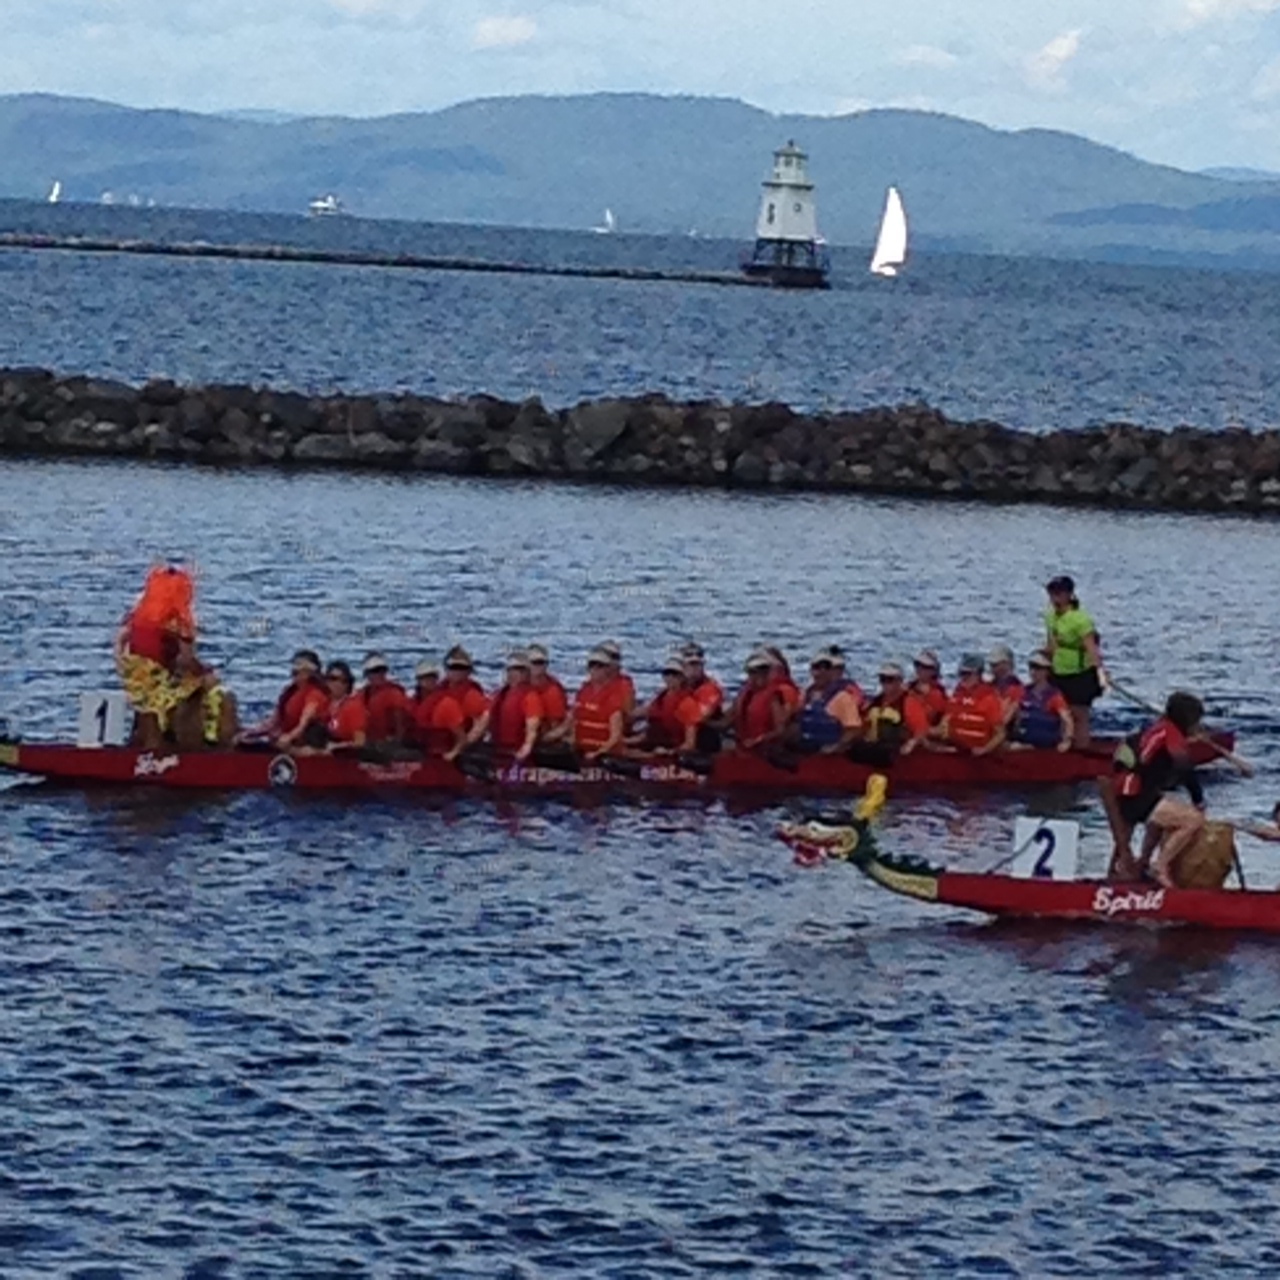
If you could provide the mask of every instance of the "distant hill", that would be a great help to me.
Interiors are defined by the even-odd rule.
[[[1280,173],[1268,170],[1247,167],[1231,166],[1218,166],[1198,171],[1207,176],[1238,182],[1280,182]]]
[[[66,201],[155,201],[161,205],[300,213],[317,196],[333,192],[358,216],[586,229],[600,222],[606,205],[617,215],[619,232],[697,232],[748,240],[753,232],[759,190],[775,147],[793,137],[810,152],[821,229],[835,243],[870,244],[889,182],[901,187],[917,248],[1006,252],[1235,255],[1280,253],[1274,229],[1280,182],[1243,182],[1156,165],[1070,134],[1037,129],[1005,132],[943,114],[876,109],[841,117],[776,116],[734,100],[625,94],[572,96],[481,99],[439,111],[371,119],[285,118],[253,112],[232,116],[131,108],[46,95],[0,96],[0,196],[41,199],[58,178]]]

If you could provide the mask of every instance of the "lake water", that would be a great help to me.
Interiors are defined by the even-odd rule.
[[[84,794],[19,784],[0,789],[0,1132],[0,1272],[26,1276],[695,1276],[708,1274],[922,1276],[1264,1275],[1280,1269],[1275,1069],[1280,951],[1257,940],[996,926],[888,897],[842,866],[798,870],[772,833],[799,803],[730,813],[721,802],[540,804]],[[1272,523],[830,497],[659,493],[438,479],[207,471],[128,464],[0,463],[0,709],[33,738],[73,733],[75,693],[111,684],[110,637],[154,553],[197,556],[205,646],[252,712],[272,699],[298,644],[353,659],[378,646],[404,678],[417,658],[465,640],[490,682],[509,644],[541,638],[570,677],[595,639],[617,637],[645,693],[670,645],[696,637],[729,683],[749,647],[774,638],[796,657],[839,640],[865,679],[883,657],[935,646],[950,670],[962,651],[1007,641],[1023,656],[1038,642],[1043,581],[1074,571],[1115,673],[1155,699],[1177,684],[1201,690],[1262,770],[1257,781],[1214,784],[1212,811],[1259,818],[1271,808],[1276,764]],[[886,846],[958,865],[986,866],[1009,849],[1013,817],[1029,809],[1079,818],[1091,862],[1107,843],[1087,790],[1027,796],[895,799],[883,824]],[[298,358],[333,335],[324,311],[304,321],[280,302],[276,322]],[[176,344],[200,329],[177,273],[165,330]],[[66,315],[64,365],[87,360],[95,324]],[[76,280],[73,258],[23,259],[26,281]],[[1245,870],[1261,885],[1280,879],[1274,853],[1249,846]],[[141,363],[142,298],[114,359]],[[213,326],[204,358],[226,360],[227,330]],[[383,300],[418,285],[366,280]],[[472,382],[500,366],[501,335]]]
[[[313,391],[413,391],[445,396],[485,391],[512,399],[537,394],[556,407],[589,397],[662,391],[674,397],[783,402],[815,412],[923,400],[961,419],[988,418],[1032,430],[1124,419],[1158,427],[1280,424],[1280,296],[1274,276],[951,255],[917,256],[898,280],[873,279],[858,251],[836,248],[830,293],[481,274],[0,251],[0,365],[30,364],[137,380],[163,374],[186,382],[249,381]],[[272,243],[547,264],[569,263],[733,271],[745,245],[721,241],[512,230],[0,202],[0,230],[173,241]]]

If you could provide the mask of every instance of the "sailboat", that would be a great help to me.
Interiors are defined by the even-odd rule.
[[[890,186],[887,193],[886,202],[877,240],[869,268],[872,274],[889,277],[897,276],[899,268],[905,263],[907,246],[907,223],[901,199],[896,187]]]
[[[616,220],[611,208],[604,209],[604,223],[592,229],[599,234],[610,234],[616,232]]]
[[[48,203],[52,204],[56,204],[60,202],[62,191],[62,183],[56,179],[48,196]]]

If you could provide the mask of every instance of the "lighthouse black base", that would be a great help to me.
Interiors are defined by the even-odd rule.
[[[751,259],[742,262],[742,270],[749,276],[767,279],[777,287],[829,289],[829,263],[825,254],[820,253],[816,244],[810,241],[777,240],[757,239]]]

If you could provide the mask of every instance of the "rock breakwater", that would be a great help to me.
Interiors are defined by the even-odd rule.
[[[799,415],[783,404],[678,403],[661,396],[586,402],[565,410],[549,410],[535,397],[518,404],[481,395],[445,402],[412,395],[324,396],[232,385],[187,387],[159,379],[140,387],[90,377],[60,377],[39,368],[0,371],[0,453],[12,456],[94,456],[160,459],[228,465],[324,466],[480,476],[539,477],[645,485],[840,491],[1188,511],[1280,512],[1280,430],[1210,432],[1184,427],[1166,431],[1124,423],[1031,435],[990,421],[956,422],[923,404],[821,415]]]

